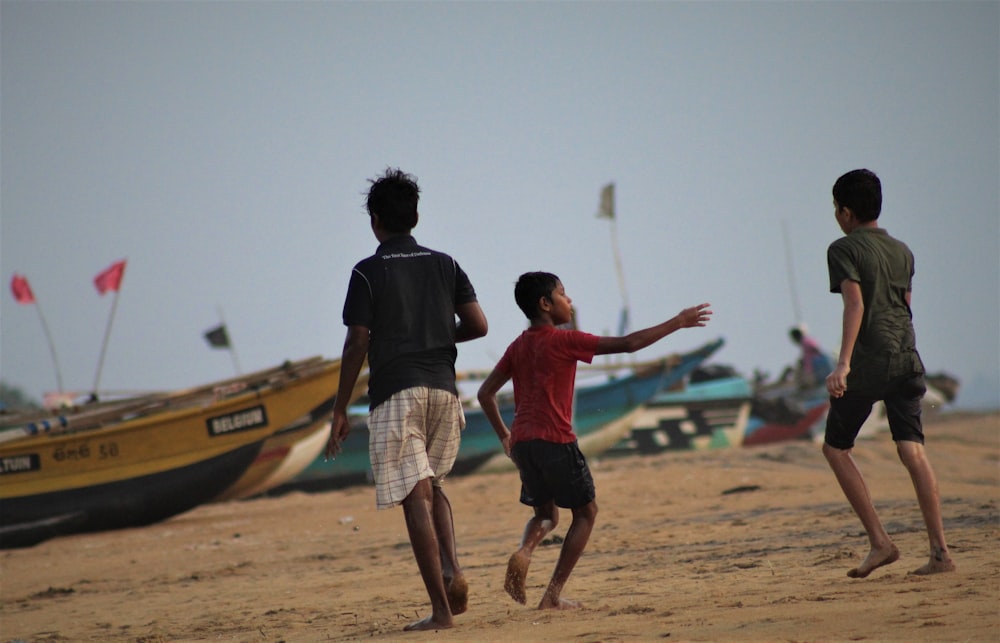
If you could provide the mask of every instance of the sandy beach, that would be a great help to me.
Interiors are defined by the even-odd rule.
[[[866,539],[815,443],[799,442],[748,448],[592,460],[600,510],[591,541],[563,594],[585,606],[576,611],[535,611],[558,554],[558,543],[539,547],[528,575],[528,607],[513,602],[502,589],[506,560],[517,544],[530,509],[519,505],[516,473],[454,477],[445,484],[454,509],[460,558],[470,587],[469,609],[450,630],[404,634],[402,627],[430,610],[408,542],[401,509],[376,512],[372,488],[361,487],[316,494],[299,493],[205,506],[149,527],[57,538],[26,549],[0,551],[0,638],[4,641],[225,641],[302,642],[364,639],[455,640],[519,640],[844,641],[849,640],[996,641],[1000,631],[1000,414],[948,414],[927,418],[928,453],[939,479],[946,532],[958,571],[929,577],[907,574],[927,561],[928,545],[911,484],[887,433],[860,441],[855,453],[887,528],[901,550],[900,560],[862,580],[845,576],[867,553]],[[564,535],[571,517],[565,511],[554,534]]]

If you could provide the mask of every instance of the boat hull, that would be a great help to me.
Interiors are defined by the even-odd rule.
[[[216,502],[248,498],[264,493],[270,489],[286,482],[302,471],[314,459],[320,454],[326,443],[330,424],[325,418],[308,423],[298,424],[279,432],[266,440],[256,457],[237,480],[212,500]]]
[[[215,496],[239,478],[260,451],[263,441],[258,441],[188,465],[160,472],[92,486],[5,499],[0,504],[0,548],[28,547],[51,537],[62,535],[148,525],[187,511]]]
[[[741,445],[750,410],[751,386],[743,377],[730,377],[689,384],[683,390],[669,391],[657,395],[638,412],[626,438],[609,450],[612,455],[637,454],[651,454],[680,450],[723,448]]]

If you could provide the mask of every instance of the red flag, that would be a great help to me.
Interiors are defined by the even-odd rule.
[[[108,268],[97,275],[94,279],[94,283],[100,295],[102,295],[109,291],[118,291],[123,277],[126,261],[122,260],[113,264]]]
[[[14,273],[11,283],[11,290],[16,301],[21,304],[28,304],[35,303],[35,298],[26,277]]]

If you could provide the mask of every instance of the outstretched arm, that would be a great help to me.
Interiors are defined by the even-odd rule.
[[[595,354],[631,353],[646,347],[681,328],[702,327],[708,323],[713,313],[709,308],[710,304],[704,303],[697,306],[686,308],[673,318],[654,326],[634,332],[622,337],[601,337]]]
[[[478,398],[480,405],[495,431],[503,446],[505,454],[510,457],[510,432],[501,415],[496,398],[497,392],[510,380],[511,375],[507,372],[494,369],[479,387]]]
[[[846,378],[850,371],[850,365],[854,347],[859,334],[864,311],[864,304],[860,284],[855,281],[844,279],[841,284],[841,290],[844,306],[842,324],[842,337],[838,360],[833,372],[826,377],[826,386],[829,393],[832,397],[842,397],[846,389]]]
[[[488,324],[484,313],[477,302],[472,302],[461,305],[456,308],[456,314],[459,319],[456,329],[456,342],[462,342],[482,337],[486,335],[488,330]]]
[[[343,349],[337,397],[333,409],[331,432],[324,452],[326,457],[335,456],[340,450],[340,445],[347,436],[350,427],[347,410],[351,395],[368,352],[370,338],[368,328],[363,326],[349,326]]]

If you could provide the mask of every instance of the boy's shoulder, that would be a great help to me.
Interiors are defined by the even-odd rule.
[[[829,245],[828,252],[848,251],[853,253],[872,252],[900,252],[912,254],[908,246],[901,240],[893,236],[884,228],[878,227],[874,228],[860,228],[836,239]]]
[[[534,349],[541,347],[550,347],[560,349],[566,349],[580,347],[587,347],[597,342],[599,337],[588,332],[570,328],[564,328],[548,325],[530,327],[522,332],[518,337],[514,339],[511,345],[526,345]]]

